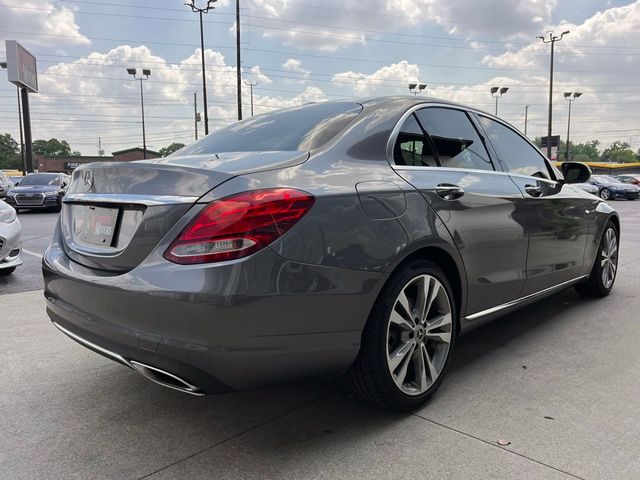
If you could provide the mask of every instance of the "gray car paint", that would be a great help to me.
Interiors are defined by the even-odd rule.
[[[559,280],[577,278],[590,270],[602,230],[609,218],[618,218],[607,204],[566,185],[550,181],[551,194],[534,205],[544,205],[540,212],[521,192],[518,179],[506,173],[435,168],[418,170],[393,168],[387,151],[397,124],[409,109],[421,105],[451,103],[409,97],[362,100],[363,110],[337,137],[311,152],[228,155],[235,160],[221,163],[219,156],[171,157],[162,160],[121,164],[94,164],[77,168],[63,209],[63,220],[74,204],[121,205],[146,209],[135,228],[146,240],[137,242],[137,234],[119,251],[83,252],[60,225],[43,259],[47,311],[53,320],[77,335],[132,360],[141,361],[181,376],[209,392],[251,388],[312,375],[340,374],[350,366],[358,352],[361,332],[377,297],[388,278],[401,263],[424,255],[441,264],[449,274],[461,315],[462,331],[495,314],[477,315],[496,306],[523,298],[528,291],[550,293]],[[297,188],[315,195],[315,205],[290,231],[263,250],[239,260],[203,265],[175,265],[161,256],[171,242],[208,202],[247,190],[283,186]],[[432,195],[437,183],[464,183],[466,192],[460,202],[447,202]],[[86,193],[81,180],[87,170],[94,174],[91,189]],[[163,196],[172,200],[163,206]]]

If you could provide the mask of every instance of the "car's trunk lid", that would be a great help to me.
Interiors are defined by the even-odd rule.
[[[230,153],[181,157],[177,156],[137,162],[120,163],[112,162],[87,164],[75,170],[64,203],[61,219],[61,228],[66,254],[75,261],[89,267],[116,272],[126,272],[141,263],[158,244],[161,240],[194,205],[201,197],[214,188],[237,175],[298,164],[306,160],[309,154],[301,152],[235,152]]]

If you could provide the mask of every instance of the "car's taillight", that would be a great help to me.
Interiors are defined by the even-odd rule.
[[[211,202],[189,223],[163,255],[166,259],[179,264],[191,264],[224,261],[245,257],[265,247],[288,231],[313,205],[315,197],[305,192],[288,188],[275,188],[245,192]]]

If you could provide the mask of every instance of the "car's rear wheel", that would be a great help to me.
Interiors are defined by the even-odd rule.
[[[436,264],[428,261],[419,261],[405,266],[392,277],[382,291],[373,308],[363,333],[361,349],[357,358],[346,376],[347,385],[357,396],[388,409],[410,410],[419,406],[432,396],[439,387],[450,358],[455,339],[457,311],[451,287],[446,275]]]
[[[610,199],[611,195],[610,190],[607,188],[603,188],[600,192],[600,196],[603,200],[607,200]]]
[[[612,289],[615,281],[618,265],[618,232],[613,222],[608,222],[604,230],[594,265],[587,281],[576,286],[576,290],[583,295],[601,297],[608,295]]]
[[[11,268],[1,269],[0,270],[0,276],[3,276],[12,274],[16,269],[16,267],[9,267]]]

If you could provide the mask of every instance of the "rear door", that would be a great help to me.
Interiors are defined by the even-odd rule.
[[[491,118],[479,115],[479,121],[496,151],[501,162],[523,195],[528,227],[529,245],[527,264],[527,282],[521,296],[531,294],[573,279],[583,274],[585,249],[592,225],[595,220],[595,210],[598,200],[589,198],[573,186],[563,185],[560,181],[559,174],[533,145],[512,128]]]
[[[408,116],[402,125],[394,147],[394,167],[397,173],[419,190],[449,230],[462,256],[468,280],[467,316],[517,298],[525,282],[525,266],[527,249],[524,214],[521,210],[522,194],[506,173],[496,170],[477,128],[470,117],[463,109],[435,106],[420,109]]]

